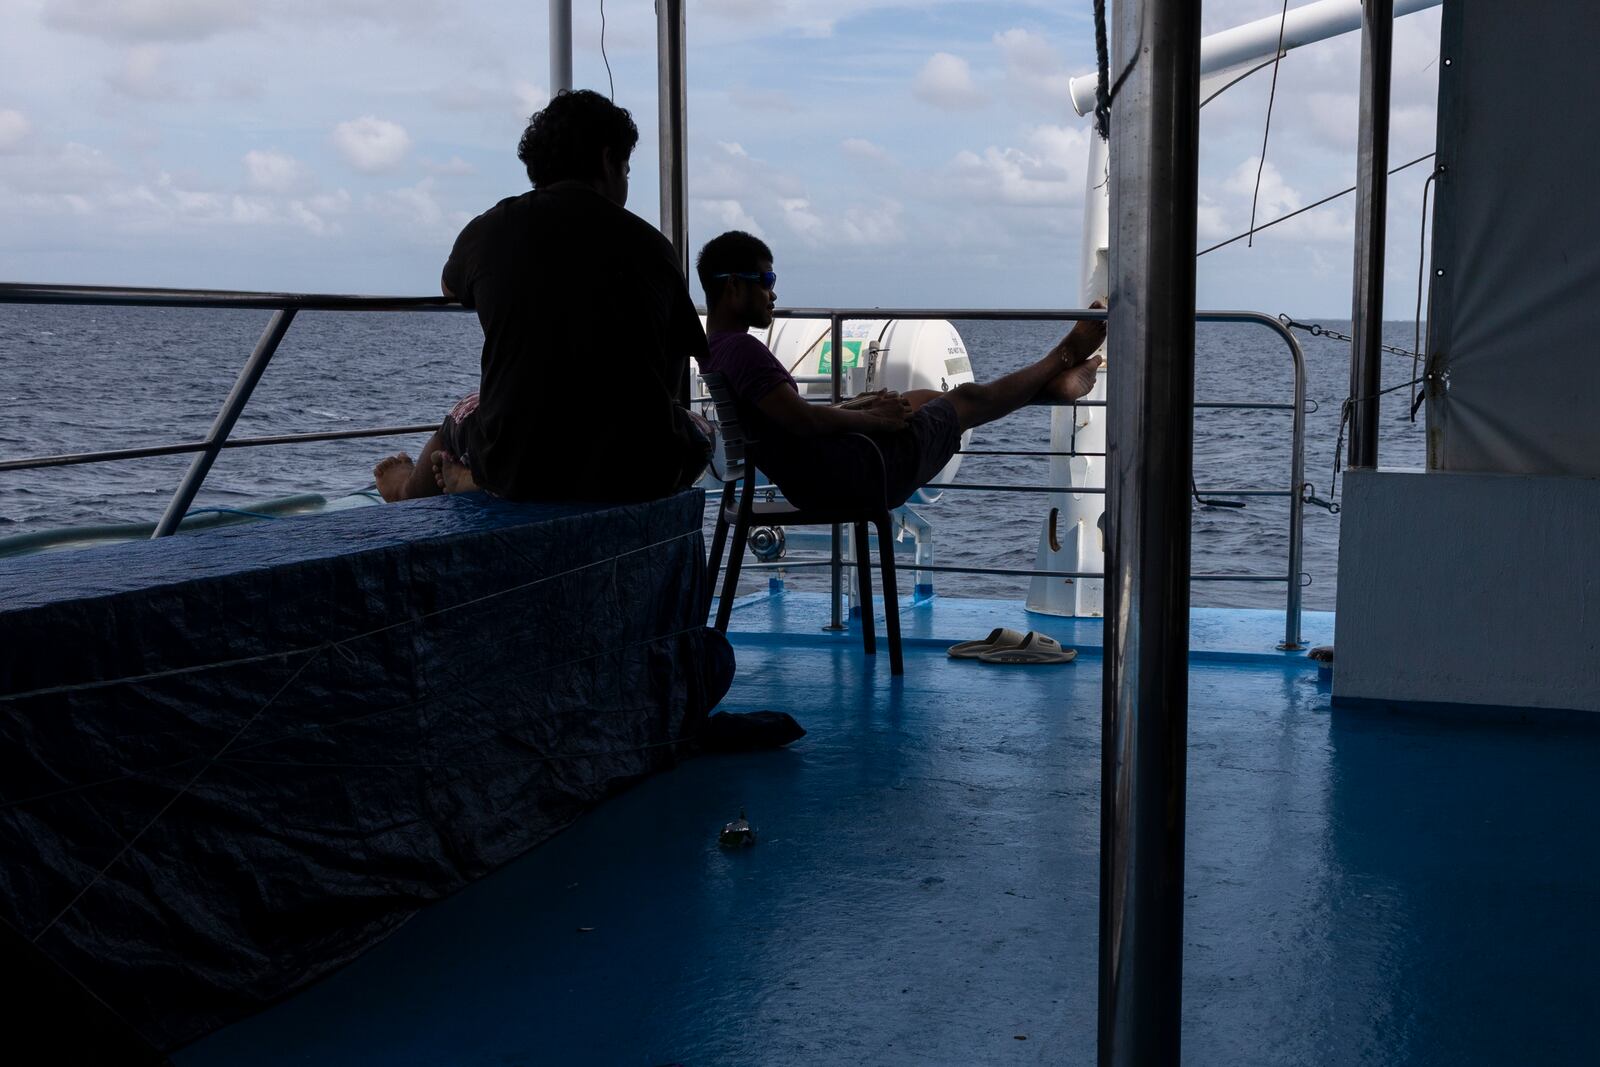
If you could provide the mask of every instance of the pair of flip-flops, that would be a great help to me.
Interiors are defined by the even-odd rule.
[[[959,643],[950,647],[946,652],[951,658],[976,659],[984,663],[1007,665],[1060,664],[1070,662],[1076,658],[1076,650],[1065,649],[1053,638],[1032,630],[1025,634],[1006,628],[996,628],[985,639]]]

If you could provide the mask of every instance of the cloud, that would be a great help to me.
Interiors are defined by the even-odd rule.
[[[983,107],[988,100],[974,84],[970,68],[966,60],[949,53],[939,52],[929,58],[916,77],[913,84],[913,95],[923,102],[944,110],[956,110]]]
[[[1276,236],[1315,241],[1347,241],[1353,232],[1348,203],[1338,206],[1332,204],[1310,211],[1274,228]],[[1256,225],[1260,225],[1282,217],[1302,207],[1307,201],[1300,192],[1288,183],[1270,158],[1260,170],[1260,190],[1256,208]],[[1240,163],[1221,185],[1221,190],[1234,194],[1237,199],[1238,225],[1233,232],[1242,232],[1249,228],[1250,203],[1255,194],[1257,168],[1261,157],[1253,156]]]
[[[854,137],[846,139],[840,143],[840,150],[848,157],[856,160],[880,164],[892,163],[892,157],[883,147],[867,139]]]
[[[252,149],[244,155],[243,160],[247,174],[247,184],[252,189],[265,192],[282,193],[293,191],[306,185],[309,177],[305,167],[293,156],[273,151]]]
[[[784,221],[795,235],[808,243],[819,243],[825,237],[827,228],[823,221],[812,209],[810,199],[802,197],[782,198],[778,204],[783,214]]]
[[[10,109],[0,109],[0,153],[18,150],[31,134],[32,125],[25,115],[18,111]]]
[[[850,244],[863,247],[881,247],[903,243],[906,235],[900,223],[904,205],[886,198],[871,206],[857,205],[847,209],[838,230],[840,237]]]
[[[1083,197],[1089,132],[1086,128],[1040,125],[1029,131],[1024,148],[989,146],[981,154],[964,149],[950,162],[949,171],[959,194],[980,200],[1027,206],[1062,205],[1080,202]]]
[[[430,159],[424,159],[421,164],[428,173],[443,176],[466,176],[474,174],[478,171],[476,167],[457,156],[452,156],[448,161],[442,162]]]
[[[714,229],[725,230],[733,229],[746,231],[758,237],[765,237],[765,232],[755,218],[747,212],[740,200],[734,199],[703,199],[696,202],[711,218]]]
[[[1068,97],[1070,75],[1058,54],[1043,35],[1019,28],[1013,28],[994,35],[994,42],[1000,50],[1006,66],[1007,78],[1029,92],[1041,94],[1054,101],[1065,101]]]
[[[158,46],[151,44],[140,44],[129,49],[123,69],[107,78],[107,83],[123,95],[144,100],[181,100],[188,96],[187,90],[180,84],[164,77],[165,55]]]
[[[225,31],[251,25],[256,20],[255,9],[250,0],[54,0],[45,7],[44,23],[54,28],[113,41],[142,41],[189,42],[202,40]]]
[[[334,145],[348,164],[357,170],[366,173],[376,173],[391,170],[398,166],[411,146],[411,139],[405,128],[396,123],[370,115],[338,124],[332,133]]]

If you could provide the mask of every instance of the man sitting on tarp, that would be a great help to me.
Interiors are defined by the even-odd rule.
[[[752,440],[751,457],[796,506],[815,509],[862,504],[897,507],[941,471],[959,447],[962,431],[999,419],[1030,403],[1071,403],[1092,391],[1101,359],[1094,354],[1105,338],[1105,322],[1085,319],[1036,363],[987,383],[965,383],[946,393],[920,389],[903,394],[881,389],[833,406],[811,404],[800,396],[794,377],[749,330],[772,325],[776,281],[771,250],[759,239],[739,230],[716,236],[701,251],[696,268],[707,298],[708,355],[698,363],[702,372],[722,373],[738,402],[742,422]],[[865,499],[877,487],[875,474],[863,482],[862,473],[877,465],[863,463],[865,443],[854,435],[865,434],[882,454],[888,500]]]
[[[670,243],[653,227],[626,209],[630,157],[639,135],[628,112],[593,91],[563,91],[531,117],[517,148],[534,190],[505,199],[465,226],[442,273],[443,292],[477,311],[484,333],[480,390],[456,404],[415,462],[403,453],[381,461],[374,470],[380,494],[389,501],[481,487],[501,496],[519,499],[641,500],[661,497],[695,483],[709,455],[708,441],[676,399],[691,357],[704,357],[705,335]]]

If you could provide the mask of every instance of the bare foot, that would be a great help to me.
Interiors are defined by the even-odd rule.
[[[1071,331],[1052,349],[1052,353],[1060,357],[1069,367],[1081,363],[1098,350],[1105,341],[1107,323],[1103,320],[1086,320],[1078,320]],[[1089,307],[1096,309],[1105,308],[1105,301],[1096,299]]]
[[[478,487],[469,468],[443,449],[437,449],[433,455],[434,479],[443,493],[450,494],[475,491]]]
[[[1093,356],[1085,361],[1065,369],[1040,390],[1039,400],[1061,404],[1073,403],[1092,392],[1096,383],[1098,369],[1104,361],[1098,356]]]
[[[384,458],[375,466],[373,472],[378,492],[385,502],[396,502],[402,498],[404,488],[414,469],[414,463],[411,457],[404,452]]]

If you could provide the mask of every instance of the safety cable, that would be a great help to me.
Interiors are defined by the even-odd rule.
[[[1254,233],[1262,231],[1346,195],[1356,191],[1357,186],[1351,186],[1261,225],[1197,252],[1197,258],[1236,242],[1251,237]],[[1433,157],[1435,153],[1431,151],[1388,171],[1391,176]]]
[[[1262,146],[1258,161],[1258,171],[1256,175],[1251,208],[1249,236],[1246,247],[1253,247],[1253,238],[1260,187],[1265,165],[1269,134],[1280,62],[1283,56],[1283,43],[1286,21],[1288,0],[1284,0],[1281,14],[1278,40],[1272,64],[1273,69],[1263,133]]]
[[[600,30],[600,49],[608,77],[609,97],[614,103],[615,97],[614,80],[607,53],[605,41],[606,29],[606,20],[604,4],[604,0],[599,0],[599,10],[601,23]]]

